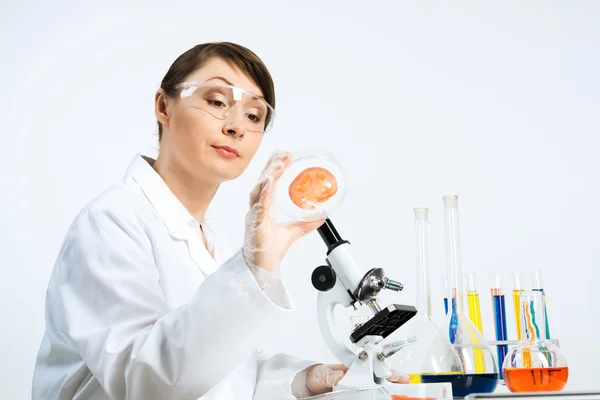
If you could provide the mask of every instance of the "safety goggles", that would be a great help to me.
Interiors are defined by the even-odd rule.
[[[180,96],[185,103],[193,107],[203,111],[218,119],[222,120],[234,115],[237,112],[242,112],[246,131],[265,133],[272,127],[275,115],[275,110],[261,97],[246,90],[231,85],[208,82],[181,82],[176,87],[181,90]]]

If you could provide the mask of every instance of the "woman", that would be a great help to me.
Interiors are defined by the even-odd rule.
[[[229,43],[210,43],[196,46],[178,57],[165,76],[155,98],[155,113],[158,121],[160,150],[156,160],[141,156],[135,157],[122,180],[85,206],[68,230],[48,287],[46,303],[46,330],[36,363],[33,384],[33,399],[286,399],[328,392],[343,376],[346,367],[298,360],[286,355],[264,358],[257,352],[282,314],[294,308],[278,272],[280,262],[294,241],[317,228],[323,221],[281,226],[274,224],[270,206],[274,184],[290,162],[289,154],[282,152],[271,157],[251,194],[243,247],[230,253],[220,232],[204,215],[220,184],[241,175],[255,154],[274,117],[275,95],[271,76],[259,57],[244,47]]]

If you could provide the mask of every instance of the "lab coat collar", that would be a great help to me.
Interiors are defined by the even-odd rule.
[[[152,165],[155,160],[138,154],[133,160],[128,168],[128,172],[138,184],[156,211],[171,233],[175,236],[179,236],[183,228],[188,227],[198,228],[202,223],[212,227],[212,223],[206,220],[201,221],[197,221],[168,187],[160,175],[153,169]]]

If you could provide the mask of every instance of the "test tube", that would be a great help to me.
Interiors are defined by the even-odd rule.
[[[444,296],[443,300],[444,302],[445,314],[448,314],[448,291],[447,276],[445,275],[443,275],[443,280]]]
[[[513,272],[513,284],[514,282],[513,291],[513,299],[514,313],[517,336],[517,340],[522,340],[521,327],[521,313],[520,298],[519,296],[522,291],[523,293],[523,288],[521,280],[521,276],[519,272]]]
[[[541,271],[538,270],[533,273],[533,291],[538,291],[542,293],[543,305],[544,314],[545,322],[545,329],[546,339],[550,339],[550,335],[546,303],[546,295],[543,288],[541,275]]]
[[[475,278],[475,274],[470,272],[467,276],[467,284],[468,290],[467,295],[468,299],[469,315],[470,319],[480,332],[483,333],[482,328],[481,314],[480,307],[479,295],[476,289]]]
[[[522,325],[524,341],[533,342],[537,340],[543,340],[542,338],[546,337],[545,330],[545,324],[539,324],[544,317],[543,309],[544,309],[543,301],[544,293],[538,290],[528,292],[524,292],[520,293]],[[522,346],[524,368],[532,368],[534,363],[531,354],[531,350],[529,346]],[[545,362],[548,366],[552,365],[552,357],[556,357],[556,354],[550,351],[540,341],[539,349],[546,360]]]
[[[491,290],[495,324],[496,341],[507,341],[506,313],[505,308],[505,299],[502,290],[500,273],[496,273],[494,277],[494,286]],[[502,368],[505,356],[508,350],[508,345],[497,345],[499,379],[503,379],[503,372]]]
[[[467,284],[468,290],[467,295],[468,301],[469,315],[470,319],[478,330],[483,334],[479,295],[476,289],[475,278],[475,274],[470,272],[467,276]],[[483,353],[480,348],[475,348],[475,364],[477,373],[481,373],[485,372],[485,361]]]

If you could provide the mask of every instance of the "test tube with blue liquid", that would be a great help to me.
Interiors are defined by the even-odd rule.
[[[496,273],[493,280],[494,282],[493,287],[491,290],[495,328],[496,341],[507,341],[507,330],[506,317],[505,298],[502,289],[500,273]],[[499,379],[503,379],[502,365],[508,350],[508,346],[499,344],[497,347],[497,358],[499,374]]]
[[[443,277],[444,299],[443,297],[445,313],[446,315],[448,312],[448,289],[447,278],[445,274]]]

